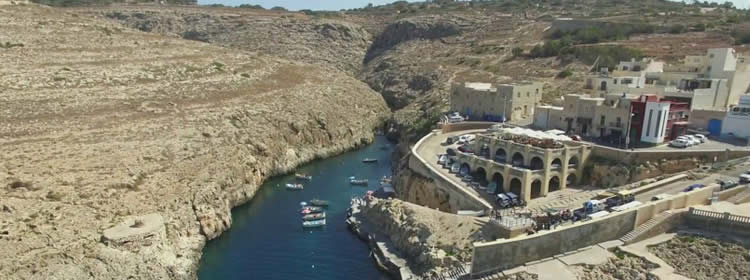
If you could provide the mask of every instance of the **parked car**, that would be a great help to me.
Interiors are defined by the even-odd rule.
[[[702,142],[699,139],[691,135],[684,135],[679,137],[683,137],[689,141],[691,146],[700,144]]]
[[[450,172],[453,173],[458,174],[460,170],[460,165],[458,163],[454,163],[451,168]]]
[[[680,138],[672,140],[669,144],[670,146],[680,148],[685,148],[690,146],[690,145],[687,139],[678,139]]]
[[[445,143],[451,145],[449,144],[453,144],[456,140],[456,137],[454,136],[446,138]]]
[[[467,182],[467,183],[472,181],[473,179],[474,178],[470,175],[468,175],[464,176],[461,180],[461,181],[466,182]]]
[[[502,193],[498,193],[500,194],[497,194],[496,202],[501,208],[505,208],[512,207],[513,205],[513,203],[509,197]]]
[[[473,149],[468,145],[463,145],[459,147],[458,150],[465,153],[474,153]]]
[[[450,156],[456,156],[456,151],[453,149],[452,148],[448,148],[447,150],[446,148],[446,154]]]
[[[739,176],[739,182],[744,184],[749,183],[750,183],[750,174],[743,174]]]
[[[442,165],[446,163],[448,159],[447,155],[443,154],[444,155],[439,155],[438,164]]]
[[[705,143],[707,139],[708,138],[704,135],[700,134],[694,134],[693,136],[698,139],[701,143]]]
[[[725,190],[733,188],[739,185],[738,184],[736,181],[732,180],[718,180],[718,182],[720,186],[720,190]]]
[[[693,184],[684,189],[683,192],[688,192],[705,187],[705,185],[701,184]]]

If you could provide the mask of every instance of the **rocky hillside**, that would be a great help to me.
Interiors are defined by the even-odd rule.
[[[364,218],[369,224],[376,225],[381,232],[377,232],[388,236],[400,253],[409,261],[409,265],[414,272],[420,274],[428,274],[441,271],[439,269],[455,267],[471,261],[472,253],[472,243],[483,240],[482,227],[473,217],[454,215],[398,200],[382,200],[374,199],[371,203],[361,208]]]
[[[110,21],[92,19],[47,7],[28,5],[0,7],[0,63],[0,156],[0,248],[0,274],[5,279],[194,279],[202,246],[232,224],[230,208],[251,199],[264,178],[290,170],[300,163],[348,150],[372,139],[372,129],[384,120],[388,110],[381,96],[362,83],[341,72],[256,54],[249,54],[209,44],[136,31]]]
[[[181,6],[118,5],[110,7],[80,8],[71,11],[85,15],[100,17],[118,22],[126,26],[146,32],[152,32],[164,35],[206,42],[226,47],[276,56],[295,61],[300,61],[346,72],[351,75],[358,73],[368,48],[372,41],[372,36],[359,25],[339,19],[303,15],[305,14],[239,8],[197,7]]]
[[[750,274],[750,254],[748,245],[741,242],[728,240],[720,240],[698,236],[688,235],[680,235],[668,241],[649,248],[650,251],[676,269],[676,273],[698,280],[719,279],[746,279]]]

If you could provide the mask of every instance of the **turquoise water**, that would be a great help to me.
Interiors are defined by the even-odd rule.
[[[286,191],[284,183],[295,182],[293,175],[274,178],[265,183],[250,202],[233,210],[233,225],[217,239],[210,241],[204,249],[198,274],[200,280],[221,279],[337,279],[378,280],[389,278],[377,269],[369,254],[369,246],[349,232],[345,224],[346,212],[351,197],[360,196],[368,190],[376,189],[380,177],[391,175],[391,146],[384,137],[377,137],[374,143],[361,149],[328,159],[316,161],[302,167],[297,171],[314,176],[312,181],[300,181],[305,185],[303,191]],[[324,228],[302,230],[298,203],[315,198],[327,200],[331,203],[327,211],[327,224]],[[370,187],[352,186],[347,182],[350,176],[369,179]],[[361,163],[362,158],[378,158],[378,163]]]

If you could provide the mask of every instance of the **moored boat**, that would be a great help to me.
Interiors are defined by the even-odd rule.
[[[312,221],[316,220],[325,219],[326,217],[326,213],[324,212],[320,212],[322,213],[316,213],[308,214],[304,215],[302,219],[305,221]]]
[[[378,161],[376,158],[366,158],[362,160],[362,162],[367,163],[374,163]]]
[[[324,219],[320,219],[322,220],[308,221],[303,221],[302,226],[306,228],[317,227],[321,227],[326,225],[326,220]]]
[[[329,201],[317,199],[314,199],[310,200],[309,204],[313,206],[326,207],[329,205]]]
[[[350,184],[355,185],[368,185],[368,180],[366,179],[350,179]]]
[[[288,183],[287,185],[286,183],[286,188],[290,190],[302,190],[304,188],[302,184],[294,184]]]
[[[319,207],[311,206],[306,206],[305,208],[304,206],[300,212],[302,214],[308,214],[319,213],[323,212],[323,208]]]
[[[310,175],[303,174],[299,173],[296,173],[295,176],[296,179],[301,180],[312,180],[312,176]]]

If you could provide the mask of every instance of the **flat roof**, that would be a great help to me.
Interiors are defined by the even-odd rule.
[[[469,88],[477,90],[488,90],[492,89],[492,84],[488,83],[481,83],[471,82],[467,82],[463,85],[467,88]]]

